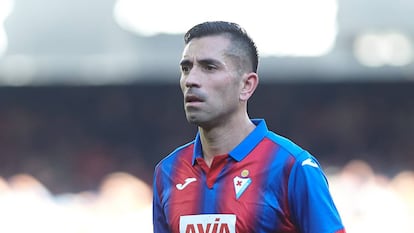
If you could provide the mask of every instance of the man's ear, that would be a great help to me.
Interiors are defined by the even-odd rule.
[[[259,78],[257,74],[258,73],[252,72],[251,73],[247,73],[242,77],[242,81],[240,95],[240,101],[247,101],[253,94],[257,87],[259,82]]]

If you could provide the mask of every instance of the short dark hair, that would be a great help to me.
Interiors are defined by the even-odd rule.
[[[237,50],[243,50],[238,52],[242,52],[243,56],[245,56],[251,65],[252,72],[257,72],[258,66],[258,53],[257,48],[253,40],[241,26],[237,24],[232,22],[218,21],[208,21],[196,25],[186,32],[184,39],[186,45],[193,39],[198,38],[209,36],[224,34],[228,34],[232,42],[236,47]]]

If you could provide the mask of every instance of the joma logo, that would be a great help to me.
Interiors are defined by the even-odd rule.
[[[212,214],[208,215],[198,215],[180,216],[180,233],[235,233],[235,229],[236,217],[235,215],[227,214]]]

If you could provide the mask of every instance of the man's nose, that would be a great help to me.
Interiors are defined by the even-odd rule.
[[[192,86],[199,86],[200,84],[200,74],[199,70],[195,67],[193,67],[189,72],[187,75],[185,82],[185,85],[189,87]]]

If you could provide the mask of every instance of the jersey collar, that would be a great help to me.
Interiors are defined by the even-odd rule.
[[[264,119],[253,119],[251,120],[256,126],[256,128],[238,145],[231,151],[229,152],[229,156],[235,160],[240,161],[246,157],[266,135],[268,133],[268,129],[266,123]],[[194,165],[197,158],[203,158],[202,151],[202,147],[199,132],[198,132],[194,141],[194,147],[192,163]]]

